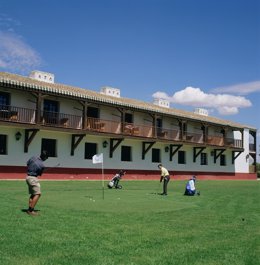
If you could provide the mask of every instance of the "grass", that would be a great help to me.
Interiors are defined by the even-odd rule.
[[[29,216],[22,210],[27,208],[27,188],[24,181],[0,181],[0,265],[25,265],[51,264],[72,265],[83,264],[156,265],[162,264],[177,265],[187,264],[200,265],[254,265],[259,264],[260,248],[260,214],[259,210],[260,192],[260,181],[204,181],[198,182],[198,188],[201,192],[201,196],[189,197],[183,196],[185,181],[170,181],[169,186],[169,195],[165,197],[154,194],[161,191],[157,181],[120,181],[123,186],[122,190],[109,190],[105,188],[105,198],[102,197],[101,183],[94,181],[41,181],[43,195],[38,204],[39,216],[35,217]]]

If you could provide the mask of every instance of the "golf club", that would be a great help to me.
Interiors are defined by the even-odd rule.
[[[60,166],[60,163],[59,163],[56,165],[51,167],[47,167],[44,171],[45,172],[49,170]]]
[[[157,188],[156,194],[159,194],[159,191],[161,186],[161,182],[159,182]]]

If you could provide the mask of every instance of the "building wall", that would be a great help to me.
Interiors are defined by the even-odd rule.
[[[244,129],[243,138],[244,136],[244,144],[243,149],[244,147],[244,152],[240,154],[236,160],[235,161],[235,171],[237,172],[244,173],[248,173],[249,171],[249,160],[247,157],[247,156],[249,153],[249,131],[248,129]],[[234,132],[234,136],[238,139],[242,138],[240,132]]]
[[[0,155],[0,179],[7,175],[11,176],[15,175],[21,177],[26,170],[26,161],[33,155],[39,154],[41,150],[41,142],[42,138],[57,139],[57,157],[51,157],[46,162],[46,166],[50,167],[60,162],[61,167],[52,173],[57,176],[71,176],[73,171],[78,172],[77,176],[83,176],[90,179],[100,175],[100,164],[92,164],[92,160],[84,160],[85,142],[92,142],[98,144],[98,153],[104,153],[104,169],[111,173],[119,169],[124,169],[131,173],[130,179],[145,178],[143,179],[157,178],[158,170],[157,166],[158,162],[152,163],[152,149],[146,154],[144,161],[142,158],[142,140],[126,138],[113,153],[113,158],[109,158],[109,147],[103,148],[102,144],[105,140],[109,143],[109,137],[105,135],[86,135],[75,150],[74,156],[70,156],[71,146],[71,132],[49,131],[44,128],[38,132],[29,147],[28,153],[24,153],[24,128],[17,124],[10,126],[6,122],[6,125],[0,127],[0,134],[4,134],[8,135],[8,155]],[[249,129],[244,129],[244,147],[245,151],[236,159],[234,164],[232,164],[232,150],[228,149],[223,153],[226,155],[226,166],[220,166],[220,158],[214,163],[211,152],[215,147],[208,147],[202,152],[206,152],[208,157],[208,165],[200,165],[200,155],[194,164],[193,159],[193,145],[183,145],[181,149],[186,152],[186,164],[178,164],[178,157],[176,153],[172,160],[169,159],[169,152],[165,152],[165,147],[171,143],[158,141],[151,147],[160,149],[161,161],[177,178],[187,178],[191,175],[195,174],[210,178],[219,177],[226,178],[239,178],[243,176],[248,179],[254,176],[249,174],[249,159],[246,159],[249,149]],[[36,99],[29,93],[23,93],[13,90],[11,98],[11,104],[20,107],[35,108]],[[51,99],[60,101],[60,112],[80,116],[82,107],[78,102],[73,100],[50,97]],[[100,106],[100,118],[110,120],[121,122],[120,113],[117,109],[106,106]],[[151,125],[151,117],[145,113],[140,113],[136,111],[134,114],[134,122],[137,124],[147,124]],[[121,145],[132,146],[132,162],[127,162],[121,161]],[[175,119],[171,119],[167,117],[163,122],[163,127],[177,129],[178,124]],[[201,133],[200,125],[190,121],[188,128],[190,132]],[[220,128],[209,127],[209,132],[216,135],[220,133]],[[19,130],[22,134],[22,139],[15,141],[15,135]],[[241,138],[241,132],[234,132],[235,138]],[[5,89],[1,91],[11,92]],[[228,132],[231,138],[231,132]]]
[[[115,168],[115,163],[118,168],[144,170],[148,168],[152,170],[157,168],[158,162],[152,164],[152,153],[151,148],[145,156],[145,160],[142,160],[142,141],[128,138],[125,139],[114,152],[112,158],[109,157],[109,147],[103,148],[102,144],[105,140],[109,142],[109,138],[105,136],[86,135],[76,149],[74,156],[70,156],[71,144],[71,134],[64,132],[57,132],[42,130],[38,132],[29,147],[28,153],[24,153],[24,128],[15,127],[1,126],[0,130],[0,134],[8,134],[8,155],[1,155],[0,165],[14,165],[23,166],[28,158],[33,155],[40,153],[41,147],[41,139],[44,138],[57,139],[57,158],[52,157],[48,159],[47,166],[50,166],[59,162],[64,166],[74,168],[94,168],[99,166],[97,165],[93,165],[91,160],[84,159],[84,150],[86,142],[98,143],[98,153],[103,153],[105,166],[109,169]],[[223,153],[226,155],[226,166],[220,166],[220,162],[218,158],[215,164],[211,152],[213,149],[209,147],[204,150],[208,155],[208,165],[200,165],[200,155],[194,164],[193,159],[193,147],[189,145],[184,145],[180,150],[186,151],[186,164],[178,164],[178,158],[177,153],[170,162],[169,153],[164,150],[167,143],[156,142],[152,148],[160,149],[161,155],[161,162],[170,170],[195,172],[199,171],[204,172],[210,171],[219,172],[229,172],[248,173],[248,162],[246,162],[246,155],[248,151],[243,152],[236,160],[234,165],[232,162],[232,151],[228,149]],[[121,145],[131,146],[132,150],[132,162],[125,162],[121,161]],[[15,134],[18,130],[22,133],[22,138],[18,141],[15,140]],[[247,138],[249,132],[245,132],[244,138]]]

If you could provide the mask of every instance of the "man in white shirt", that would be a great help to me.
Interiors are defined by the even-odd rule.
[[[194,176],[187,182],[185,191],[184,195],[190,196],[194,196],[196,194],[196,190],[195,186],[196,176]],[[199,195],[199,191],[197,194]]]

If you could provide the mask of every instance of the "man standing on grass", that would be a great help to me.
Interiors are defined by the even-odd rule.
[[[167,195],[167,187],[168,183],[170,180],[170,176],[168,171],[164,166],[163,168],[162,164],[159,164],[158,167],[161,171],[161,176],[160,181],[161,183],[163,179],[163,193],[159,194],[162,195]]]
[[[29,207],[27,211],[28,215],[35,215],[37,214],[34,209],[41,195],[40,183],[39,182],[38,177],[41,176],[45,168],[43,162],[48,159],[48,155],[46,151],[42,151],[41,155],[39,156],[34,156],[30,158],[27,162],[27,173],[26,182],[28,186],[30,196],[29,199]]]

